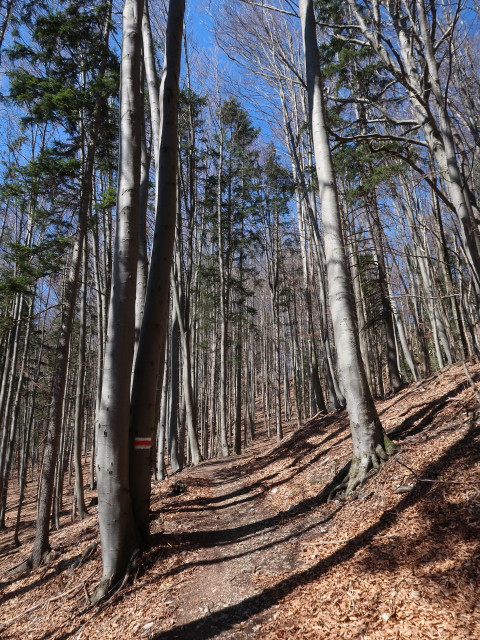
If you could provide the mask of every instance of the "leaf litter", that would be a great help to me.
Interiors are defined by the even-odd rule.
[[[476,394],[460,365],[453,365],[377,404],[382,423],[395,440],[396,450],[388,462],[353,496],[326,501],[328,487],[352,454],[345,411],[317,418],[289,434],[279,445],[271,445],[260,431],[263,421],[258,420],[259,436],[241,457],[210,461],[188,469],[152,487],[152,528],[154,544],[123,588],[102,605],[92,608],[87,602],[101,576],[100,548],[88,553],[88,547],[99,540],[96,507],[90,507],[85,521],[71,522],[72,485],[66,484],[60,531],[51,532],[53,554],[47,565],[18,579],[7,571],[24,560],[31,546],[34,534],[36,482],[29,482],[18,550],[12,544],[16,497],[13,491],[8,504],[6,531],[0,532],[0,634],[2,638],[110,639],[155,638],[159,640],[217,638],[302,638],[383,640],[388,639],[477,639],[480,635],[479,575],[480,491],[480,416]],[[467,363],[473,380],[480,379],[480,364]],[[179,494],[173,490],[179,481],[185,489]],[[87,490],[87,504],[96,494]],[[85,551],[86,561],[76,566]]]

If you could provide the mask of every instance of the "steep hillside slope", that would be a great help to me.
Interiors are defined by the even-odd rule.
[[[57,554],[47,566],[19,581],[10,578],[5,569],[21,561],[25,551],[10,548],[11,532],[1,533],[0,623],[3,638],[147,638],[166,639],[249,638],[359,638],[374,640],[389,638],[480,638],[479,578],[480,488],[480,417],[477,398],[461,366],[452,366],[378,404],[382,422],[397,443],[394,455],[353,497],[327,500],[336,476],[350,457],[350,441],[345,411],[312,421],[273,447],[260,438],[246,453],[237,458],[203,463],[155,486],[152,516],[156,543],[117,594],[100,608],[89,608],[85,600],[101,574],[98,548],[76,569],[73,563],[98,538],[95,510],[86,521],[67,525],[52,537]],[[474,379],[480,379],[480,364],[467,365]],[[31,523],[21,533],[26,545],[31,535]]]

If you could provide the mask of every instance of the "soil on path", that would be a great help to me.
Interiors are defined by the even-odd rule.
[[[300,520],[294,517],[295,505],[281,513],[265,499],[266,490],[264,482],[253,482],[244,468],[248,460],[245,456],[235,461],[227,460],[207,462],[192,470],[182,481],[181,487],[188,491],[200,486],[208,490],[208,496],[190,500],[186,497],[181,506],[171,506],[176,515],[171,527],[166,523],[165,532],[169,533],[185,527],[194,532],[191,541],[201,558],[193,559],[196,567],[194,574],[177,595],[179,605],[176,611],[174,629],[160,634],[160,638],[180,638],[184,640],[210,637],[223,638],[246,638],[259,634],[264,616],[255,616],[255,598],[264,591],[259,583],[267,577],[272,580],[283,574],[295,571],[302,544],[316,532],[325,531],[325,519],[320,511]],[[275,487],[269,491],[277,492]]]
[[[152,495],[152,548],[142,558],[142,566],[110,600],[99,607],[89,606],[87,600],[101,576],[100,548],[78,567],[83,552],[98,540],[97,513],[92,500],[87,520],[71,522],[71,487],[67,483],[60,530],[51,533],[53,553],[50,563],[18,580],[6,570],[24,559],[33,540],[35,482],[30,482],[20,535],[23,545],[17,550],[12,543],[16,496],[7,510],[7,530],[0,533],[0,634],[3,640],[190,640],[259,638],[269,640],[291,638],[333,640],[344,639],[477,640],[480,636],[480,413],[476,394],[466,379],[462,367],[457,364],[415,384],[377,405],[383,425],[397,443],[394,455],[353,497],[326,501],[335,477],[352,455],[346,412],[335,413],[313,420],[275,444],[260,436],[241,457],[204,462],[154,485]],[[480,380],[480,363],[469,366],[474,380]],[[96,495],[87,492],[87,503]]]

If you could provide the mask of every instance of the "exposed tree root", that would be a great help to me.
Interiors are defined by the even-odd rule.
[[[93,595],[90,599],[91,604],[95,605],[110,598],[114,594],[122,590],[129,580],[138,569],[140,565],[141,552],[140,549],[135,549],[133,552],[124,575],[119,578],[119,576],[110,576],[102,579],[98,585]]]
[[[339,493],[345,491],[346,496],[351,494],[365,483],[366,480],[377,472],[380,468],[389,458],[394,448],[393,442],[385,434],[383,444],[378,444],[374,452],[371,453],[369,457],[362,460],[356,458],[352,458],[345,478],[330,491],[328,498],[328,502]]]
[[[59,551],[51,548],[48,548],[43,554],[39,563],[37,564],[34,563],[31,556],[26,559],[19,564],[15,566],[8,569],[8,573],[12,574],[14,578],[18,578],[23,576],[27,573],[31,571],[47,565],[53,560],[59,556]]]
[[[73,571],[87,562],[96,550],[98,545],[96,541],[87,546],[84,550],[79,558],[73,563],[71,568],[68,572],[70,575]]]
[[[90,599],[91,604],[99,604],[102,600],[106,599],[108,595],[111,595],[111,587],[113,579],[110,577],[101,580],[97,586],[93,595]]]

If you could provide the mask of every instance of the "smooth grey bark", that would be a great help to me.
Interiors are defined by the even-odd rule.
[[[147,84],[150,109],[150,117],[153,140],[154,157],[155,167],[157,167],[158,162],[160,127],[161,120],[160,115],[159,88],[158,76],[155,61],[155,53],[150,21],[148,0],[144,1],[144,11],[142,23],[143,59]]]
[[[179,454],[178,421],[179,397],[179,329],[176,311],[174,309],[171,325],[170,371],[170,396],[167,439],[168,441],[168,449],[170,460],[170,465],[173,473],[176,473],[182,469],[181,458]]]
[[[301,188],[297,189],[297,205],[299,226],[301,241],[302,263],[305,285],[305,292],[312,346],[310,351],[314,358],[311,362],[310,374],[317,405],[319,411],[326,411],[325,401],[319,378],[311,303],[311,295],[309,290],[310,276],[308,269],[307,255],[305,246],[307,241],[307,226],[311,231],[311,238],[315,247],[318,270],[321,271],[323,262],[323,254],[317,220],[312,205],[311,195],[305,179],[305,169],[302,164],[296,141],[289,118],[284,91],[280,83],[280,94],[282,106],[282,114],[286,135],[286,142],[292,161],[292,169],[295,182],[299,183]],[[332,405],[337,409],[344,405],[344,398],[339,390],[333,365],[332,358],[327,356],[326,376]],[[330,345],[323,277],[321,276],[318,282],[322,305],[320,317],[322,340],[326,352],[330,350]],[[295,112],[297,124],[297,132],[299,128],[297,108]]]
[[[88,514],[85,504],[84,495],[84,490],[83,471],[81,457],[81,449],[84,426],[84,401],[85,379],[86,361],[85,363],[86,351],[86,328],[87,316],[86,312],[87,300],[88,251],[88,244],[85,242],[83,261],[83,289],[80,308],[80,318],[77,378],[75,405],[74,428],[74,457],[75,479],[74,502],[79,515],[80,519],[84,519]]]
[[[191,350],[187,332],[184,324],[179,293],[179,284],[178,280],[181,267],[180,260],[180,256],[177,249],[176,260],[176,268],[172,270],[172,279],[171,286],[176,316],[178,323],[182,357],[182,384],[185,407],[187,432],[192,464],[195,465],[199,464],[202,459],[199,448],[196,427],[196,413],[194,404],[191,363]]]
[[[129,484],[129,439],[130,387],[134,345],[138,222],[140,195],[141,141],[141,119],[143,115],[141,80],[141,25],[143,13],[143,0],[126,0],[123,12],[123,27],[120,99],[120,146],[117,200],[117,214],[110,303],[107,330],[107,339],[104,359],[101,404],[97,422],[97,474],[99,505],[98,505],[103,568],[103,577],[97,589],[94,599],[101,598],[115,580],[125,573],[130,558],[138,543],[138,533],[134,521]]]
[[[165,456],[166,426],[168,401],[168,386],[167,382],[169,350],[166,344],[164,364],[164,370],[162,380],[162,387],[160,409],[159,422],[157,436],[157,479],[162,480],[166,479]]]
[[[161,120],[157,175],[156,221],[144,312],[133,378],[130,423],[130,485],[136,524],[143,542],[147,543],[149,535],[149,513],[151,486],[151,448],[137,444],[151,442],[155,427],[156,401],[159,377],[163,372],[162,359],[168,327],[169,291],[175,233],[177,209],[178,127],[178,104],[180,68],[185,0],[171,0],[169,4],[166,34],[166,46],[163,72],[160,90],[160,104]]]
[[[218,441],[219,453],[222,457],[227,457],[229,454],[227,435],[227,400],[226,396],[227,374],[227,350],[228,328],[227,305],[227,293],[226,272],[222,217],[222,184],[223,162],[224,134],[222,128],[220,132],[219,161],[217,183],[217,217],[218,239],[218,256],[220,283],[220,330],[219,399]]]
[[[140,196],[137,232],[138,232],[136,287],[135,320],[135,345],[133,362],[135,363],[138,348],[144,308],[148,277],[148,260],[146,218],[147,217],[149,186],[150,160],[151,156],[147,149],[145,134],[145,120],[142,116],[141,150]]]
[[[337,193],[325,120],[323,90],[316,32],[316,25],[312,0],[299,0],[305,59],[309,111],[322,211],[322,218],[325,240],[325,250],[330,304],[339,369],[344,389],[352,434],[353,455],[346,487],[349,493],[363,480],[371,467],[377,467],[387,456],[386,439],[368,386],[361,356],[357,331],[355,325],[350,276],[348,272]]]
[[[312,269],[310,269],[307,251],[307,243],[306,222],[304,218],[304,208],[298,195],[298,218],[300,234],[303,277],[304,283],[304,294],[306,307],[307,311],[309,340],[310,344],[309,354],[310,368],[310,378],[316,405],[314,413],[327,411],[324,397],[319,375],[319,367],[317,358],[315,332],[313,320],[312,299],[310,288],[311,274]],[[336,402],[332,397],[334,406]]]
[[[382,229],[375,192],[374,191],[366,205],[366,209],[370,224],[370,230],[372,237],[378,272],[378,283],[380,290],[381,302],[383,309],[383,318],[386,338],[387,356],[387,364],[391,389],[391,393],[397,393],[403,385],[400,374],[397,362],[397,351],[396,346],[392,311],[388,289],[385,254],[383,246]]]

